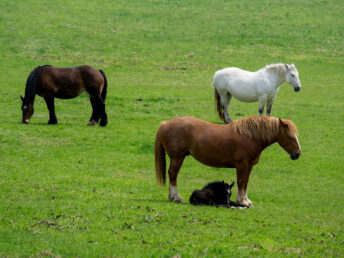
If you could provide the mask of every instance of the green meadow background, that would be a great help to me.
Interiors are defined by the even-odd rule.
[[[313,257],[342,257],[344,252],[343,212],[344,180],[344,19],[344,2],[340,0],[276,0],[254,1],[243,0],[151,1],[134,0],[124,1],[81,1],[1,0],[0,5],[0,257],[66,257],[70,256],[91,257],[101,256],[136,257],[304,256]],[[295,63],[303,88],[298,94],[287,84],[282,85],[272,109],[272,116],[291,119],[298,127],[302,156],[294,162],[277,143],[265,150],[259,163],[253,168],[248,189],[254,208],[242,210],[208,207],[194,207],[187,201],[193,191],[214,180],[236,181],[235,170],[206,167],[188,156],[177,178],[179,191],[184,200],[183,204],[170,203],[167,198],[168,187],[157,187],[155,180],[153,149],[155,134],[160,122],[179,116],[190,115],[217,123],[221,123],[214,110],[212,78],[216,70],[232,66],[254,71],[269,63]],[[26,79],[34,67],[46,64],[63,67],[87,64],[105,71],[109,84],[106,102],[109,124],[106,128],[86,126],[92,112],[87,93],[72,100],[55,100],[58,125],[47,125],[48,112],[43,99],[36,97],[34,114],[29,125],[21,124],[20,94],[24,94]],[[233,99],[229,113],[235,119],[258,113],[258,103],[242,103]],[[236,196],[236,186],[232,198]]]

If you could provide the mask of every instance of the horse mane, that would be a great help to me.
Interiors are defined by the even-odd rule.
[[[24,103],[33,103],[36,93],[36,83],[44,67],[51,66],[49,65],[45,65],[43,66],[39,66],[34,69],[30,74],[27,79],[25,91]]]
[[[284,76],[286,72],[287,68],[286,69],[286,64],[280,63],[276,63],[278,64],[273,64],[267,65],[260,70],[264,70],[268,72],[276,73],[282,76]]]
[[[288,126],[282,126],[279,119],[271,116],[251,116],[236,121],[230,124],[236,133],[247,136],[254,139],[265,142],[270,142],[276,139],[276,138],[280,132],[281,128],[285,128],[285,131],[289,137],[293,137],[298,134],[297,128],[294,123],[290,120],[283,120],[283,124]]]
[[[216,187],[215,188],[220,186],[222,187],[226,187],[224,186],[229,185],[223,181],[215,181],[213,182],[208,183],[204,188],[203,186],[203,189],[208,188],[212,188]]]

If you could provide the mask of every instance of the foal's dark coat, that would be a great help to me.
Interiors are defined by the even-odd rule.
[[[230,207],[247,207],[230,200],[231,194],[231,190],[234,184],[234,182],[230,185],[228,184],[223,181],[217,181],[208,184],[201,190],[195,190],[192,195],[191,195],[189,200],[191,204],[198,205],[212,205]]]
[[[57,119],[55,113],[54,102],[54,98],[69,99],[76,97],[85,91],[89,94],[93,112],[88,125],[93,125],[97,124],[100,118],[100,125],[104,127],[107,123],[107,115],[105,111],[105,102],[107,90],[107,80],[103,71],[86,65],[82,66],[67,68],[58,68],[48,65],[36,67],[30,74],[27,80],[25,92],[25,98],[21,97],[22,101],[22,108],[23,114],[22,123],[28,123],[34,111],[33,107],[35,96],[38,95],[44,98],[48,108],[50,117],[48,124],[57,124]]]

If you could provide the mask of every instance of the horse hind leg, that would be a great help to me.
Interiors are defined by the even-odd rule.
[[[233,121],[230,116],[228,110],[232,96],[230,93],[225,92],[225,93],[220,95],[221,104],[224,112],[224,119],[223,121],[227,124],[233,122]]]
[[[90,125],[92,126],[97,124],[100,118],[100,126],[106,126],[108,121],[107,119],[107,115],[105,111],[105,105],[103,100],[101,96],[90,96],[90,101],[92,105],[93,110],[92,115],[88,123],[88,125]]]
[[[105,104],[102,98],[100,98],[99,103],[100,110],[99,108],[100,114],[100,126],[106,126],[108,121],[107,115],[105,111]]]
[[[97,125],[100,117],[99,110],[97,103],[97,102],[94,97],[90,96],[90,100],[92,107],[92,111],[93,109],[91,117],[88,123],[89,126],[92,126]]]
[[[185,156],[181,156],[183,157],[175,158],[170,158],[170,164],[168,172],[169,176],[169,190],[168,199],[171,201],[179,203],[184,202],[178,193],[177,186],[177,177],[181,166],[184,160]]]
[[[54,101],[54,97],[45,97],[44,99],[46,103],[47,107],[49,111],[49,119],[48,124],[57,124],[57,119],[55,113]]]

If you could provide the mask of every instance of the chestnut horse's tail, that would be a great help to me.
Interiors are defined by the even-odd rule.
[[[105,75],[104,71],[100,70],[98,71],[100,72],[104,79],[104,86],[102,91],[101,96],[105,104],[105,101],[107,93],[107,79]]]
[[[220,119],[224,121],[224,110],[222,105],[221,104],[220,96],[215,87],[213,83],[214,89],[214,95],[215,103],[215,107],[218,113]]]
[[[161,143],[160,138],[160,127],[156,135],[155,146],[155,161],[156,179],[158,184],[161,185],[165,185],[166,179],[166,156],[165,150]]]

